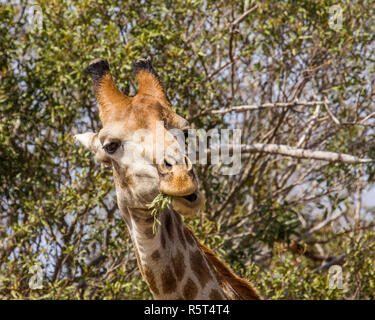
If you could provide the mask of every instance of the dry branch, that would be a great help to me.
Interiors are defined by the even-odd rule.
[[[292,108],[297,106],[308,107],[313,107],[317,105],[324,105],[328,102],[324,101],[300,101],[296,99],[290,102],[286,102],[266,103],[258,105],[247,105],[235,106],[220,110],[212,108],[205,109],[191,117],[187,120],[191,121],[204,115],[209,114],[226,114],[232,112],[240,113],[248,111],[253,111],[266,109],[279,108]],[[233,65],[233,61],[229,63],[231,65]],[[226,67],[229,64],[227,64],[223,66]],[[213,76],[210,74],[209,78]]]
[[[375,159],[366,159],[342,153],[338,153],[326,151],[317,151],[306,149],[295,148],[287,145],[269,144],[256,143],[254,144],[246,145],[242,145],[238,147],[233,148],[233,146],[228,147],[230,154],[240,149],[241,154],[258,153],[263,153],[280,155],[303,159],[307,159],[320,160],[332,162],[338,162],[350,164],[355,164],[368,163],[375,162]],[[210,155],[211,151],[216,149],[207,150],[208,159],[210,159]]]
[[[239,17],[231,23],[231,26],[234,27],[240,23],[251,13],[258,8],[258,5],[255,5],[255,6],[245,12]]]
[[[303,106],[312,107],[318,105],[323,105],[327,102],[321,101],[316,101],[300,102],[296,100],[295,101],[289,102],[266,103],[265,104],[257,105],[250,105],[234,106],[226,109],[220,110],[208,110],[207,113],[214,114],[224,114],[232,112],[237,112],[237,113],[257,110],[274,108],[281,107],[285,107],[289,108],[299,106]]]

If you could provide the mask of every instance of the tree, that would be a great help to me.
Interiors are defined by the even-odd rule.
[[[130,64],[140,57],[151,57],[164,83],[175,110],[190,120],[193,128],[215,129],[240,128],[244,154],[240,172],[232,177],[221,174],[222,166],[198,165],[197,169],[207,201],[205,214],[188,221],[203,242],[212,248],[242,276],[250,279],[265,297],[283,299],[345,298],[374,299],[374,210],[363,203],[364,192],[372,187],[374,180],[373,163],[357,159],[374,159],[374,59],[372,53],[375,35],[374,1],[341,2],[337,8],[334,1],[269,1],[257,4],[253,1],[124,1],[105,0],[101,1],[38,2],[33,8],[28,2],[0,5],[0,98],[1,114],[0,137],[0,296],[4,298],[103,299],[147,299],[151,297],[140,276],[126,228],[111,200],[115,197],[110,170],[98,167],[85,150],[74,144],[71,134],[100,128],[97,109],[90,82],[83,70],[92,59],[100,57],[109,59],[117,85],[130,95],[136,91]],[[310,155],[311,151],[346,154],[357,158],[334,157],[331,162]],[[341,266],[343,283],[342,289],[332,284],[332,266]],[[32,285],[38,268],[44,272],[41,287]],[[42,12],[41,29],[32,18],[34,12]],[[280,145],[302,150],[290,152]]]

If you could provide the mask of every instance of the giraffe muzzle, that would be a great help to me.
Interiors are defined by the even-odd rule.
[[[174,170],[165,174],[160,174],[160,191],[165,194],[172,196],[183,197],[187,197],[187,200],[192,201],[194,197],[192,194],[196,192],[198,187],[196,179],[194,174],[187,171],[182,168],[175,168],[178,166],[174,166]]]
[[[159,165],[160,183],[160,191],[165,194],[172,196],[183,197],[188,197],[185,199],[191,202],[195,200],[193,195],[197,190],[198,187],[197,180],[193,171],[192,165],[188,157],[184,156],[184,159],[179,164],[172,160],[174,159],[166,160],[163,164]]]
[[[187,216],[192,216],[198,213],[203,208],[205,201],[205,199],[203,195],[198,191],[195,192],[187,196],[179,197],[173,197],[172,204],[172,205],[175,210],[176,211],[182,215]]]

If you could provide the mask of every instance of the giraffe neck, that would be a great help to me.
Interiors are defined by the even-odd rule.
[[[140,270],[150,289],[155,299],[225,299],[225,295],[218,279],[215,271],[191,233],[187,228],[179,215],[171,209],[168,209],[158,215],[162,225],[158,225],[156,234],[153,233],[153,226],[154,220],[148,212],[135,209],[127,208],[126,219],[137,257],[138,263]]]

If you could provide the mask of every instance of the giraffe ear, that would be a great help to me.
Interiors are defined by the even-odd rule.
[[[95,153],[97,152],[100,145],[100,142],[98,138],[98,134],[93,132],[85,132],[87,133],[77,134],[74,136],[75,140],[91,151]]]
[[[165,105],[169,106],[170,104],[164,89],[164,87],[158,75],[154,69],[149,59],[138,59],[133,65],[133,70],[136,75],[137,82],[139,87],[138,94],[147,94],[155,97]]]
[[[74,136],[75,140],[82,144],[85,147],[95,154],[95,158],[98,162],[103,164],[106,165],[111,165],[111,161],[110,159],[103,149],[97,133],[89,132],[85,132],[87,133],[77,134]]]

